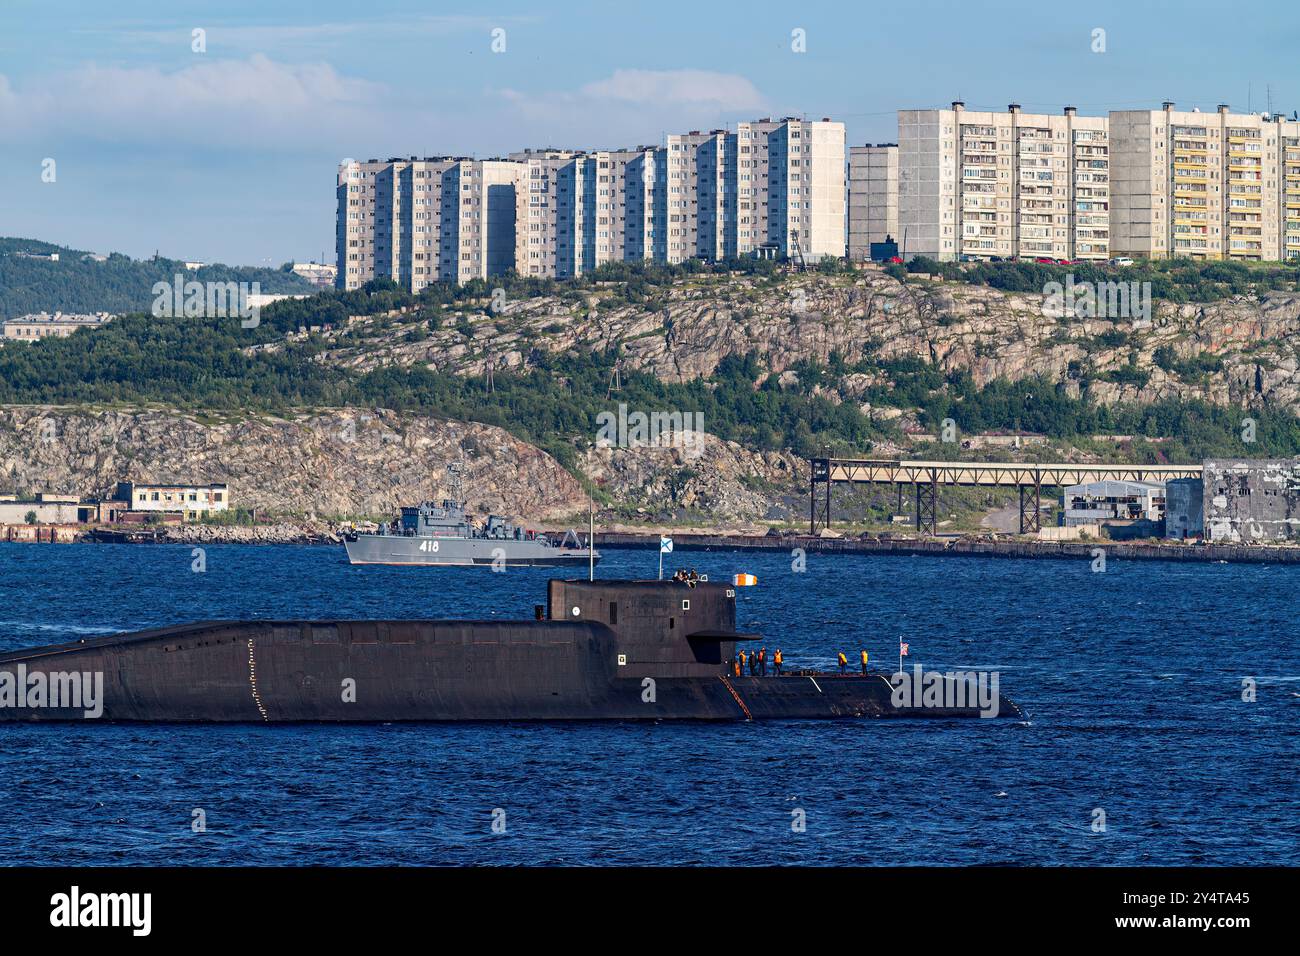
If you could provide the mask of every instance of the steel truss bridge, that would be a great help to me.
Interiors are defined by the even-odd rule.
[[[936,534],[940,486],[1015,487],[1019,490],[1020,509],[1019,524],[1021,533],[1037,532],[1041,526],[1040,498],[1042,490],[1104,480],[1139,481],[1165,481],[1176,478],[1201,477],[1201,465],[1076,464],[1064,463],[1017,463],[814,458],[809,460],[811,468],[810,495],[810,534],[817,534],[820,528],[829,528],[831,523],[831,487],[838,482],[885,484],[896,484],[901,512],[904,485],[913,484],[915,493],[915,525],[917,530]],[[824,486],[824,493],[819,496],[819,486]]]

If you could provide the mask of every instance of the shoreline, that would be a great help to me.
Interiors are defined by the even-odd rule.
[[[662,529],[673,539],[675,551],[788,551],[798,548],[808,553],[862,555],[985,557],[1012,559],[1092,560],[1096,549],[1104,551],[1108,559],[1209,563],[1300,564],[1300,547],[1284,545],[1126,542],[1103,539],[1092,541],[1048,541],[982,537],[824,537],[801,534],[745,534]],[[25,539],[22,543],[93,543],[198,545],[219,544],[340,545],[344,538],[323,526],[282,523],[277,525],[224,527],[199,525],[162,529],[88,528],[50,541],[48,537]],[[661,530],[649,531],[596,531],[595,547],[606,549],[656,549]]]
[[[906,556],[989,557],[1012,559],[1092,560],[1096,549],[1104,551],[1107,558],[1183,562],[1215,563],[1219,562],[1300,564],[1300,547],[1290,546],[1223,544],[1160,544],[1106,540],[1063,542],[982,538],[826,538],[804,535],[735,536],[731,535],[673,534],[674,550],[726,550],[789,551],[799,547],[810,553],[871,554]],[[651,535],[598,532],[595,537],[597,547],[654,547],[657,539]]]

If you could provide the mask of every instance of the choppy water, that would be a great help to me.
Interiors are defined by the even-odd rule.
[[[0,833],[9,863],[170,864],[708,863],[713,864],[1300,864],[1300,654],[1295,625],[1300,568],[1111,562],[1100,575],[1085,561],[809,556],[807,574],[792,573],[788,556],[714,552],[675,555],[718,580],[740,570],[758,574],[759,587],[740,591],[739,626],[765,632],[791,663],[830,667],[835,651],[866,647],[879,664],[895,660],[900,633],[925,667],[997,670],[1004,693],[1028,708],[1031,720],[785,722],[753,724],[202,727],[0,724]],[[0,647],[20,647],[203,618],[528,616],[545,594],[545,570],[352,568],[339,548],[218,546],[207,548],[207,573],[193,573],[187,546],[0,545]],[[598,571],[604,576],[655,576],[654,551],[610,551]],[[1241,701],[1244,677],[1258,681],[1258,701]],[[492,833],[493,810],[505,810],[505,834]],[[206,813],[206,833],[190,829],[196,807]],[[807,831],[792,832],[793,811],[803,811]],[[1097,808],[1106,812],[1106,832],[1092,831]]]

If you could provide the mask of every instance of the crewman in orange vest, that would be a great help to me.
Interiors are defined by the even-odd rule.
[[[742,676],[747,662],[747,656],[744,650],[742,649],[739,654],[739,670],[737,676]]]
[[[842,675],[846,673],[847,663],[847,658],[843,652],[838,652],[838,663],[840,672]]]
[[[733,656],[732,665],[734,676],[738,677],[741,676],[741,664],[739,658]]]
[[[782,671],[783,657],[781,649],[777,648],[774,655],[774,672],[776,676],[780,676]]]
[[[864,648],[861,652],[861,671],[864,676],[867,674],[868,662],[868,653]]]

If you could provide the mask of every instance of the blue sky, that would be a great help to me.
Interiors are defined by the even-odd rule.
[[[561,3],[544,1],[469,3],[319,0],[188,2],[0,0],[0,234],[39,238],[88,249],[252,265],[333,256],[335,166],[341,159],[449,153],[489,156],[529,146],[609,147],[659,142],[665,132],[706,128],[773,113],[833,117],[847,122],[850,143],[896,140],[895,109],[942,105],[961,97],[970,108],[1001,109],[1014,100],[1029,110],[1152,108],[1168,97],[1181,107],[1267,109],[1269,90],[1276,111],[1300,109],[1300,8],[1291,0],[1266,0],[1251,7],[1263,30],[1232,35],[1233,18],[1221,1],[1094,0],[1088,6],[987,0],[875,3],[705,2]],[[806,32],[806,53],[790,49],[794,29]],[[491,52],[493,29],[505,30],[505,52]],[[194,29],[205,30],[206,53],[191,49]],[[55,182],[41,181],[44,159],[55,159]],[[1092,52],[1096,28],[1105,30],[1105,53]]]

